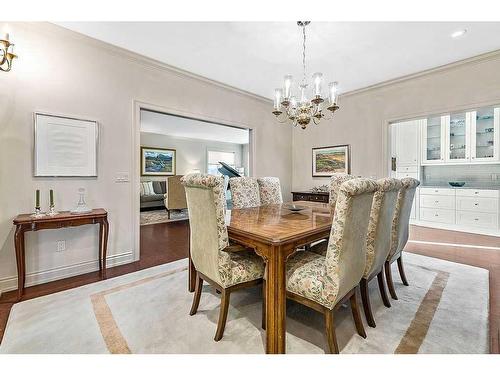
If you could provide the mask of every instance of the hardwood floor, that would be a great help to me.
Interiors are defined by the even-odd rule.
[[[500,353],[499,343],[500,329],[500,250],[484,249],[474,246],[491,247],[500,247],[500,238],[496,237],[475,235],[443,230],[412,226],[410,233],[410,240],[405,251],[489,269],[490,273],[490,349],[491,353]],[[188,253],[188,221],[179,221],[167,223],[150,225],[141,227],[141,260],[132,263],[107,269],[108,278],[114,277],[187,257]],[[26,288],[23,300],[30,299],[95,282],[100,280],[98,272],[90,273],[48,283]],[[3,293],[0,299],[0,343],[5,327],[15,296],[15,291]],[[438,244],[415,243],[410,241],[433,242]],[[455,244],[468,246],[455,246]]]

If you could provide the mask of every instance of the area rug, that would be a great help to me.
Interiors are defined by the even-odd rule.
[[[160,210],[142,211],[140,213],[140,226],[146,225],[162,223],[183,220],[188,220],[188,210],[179,210],[171,211],[170,215],[170,219],[168,218],[168,214],[165,208]]]
[[[233,293],[224,338],[218,342],[213,341],[218,317],[220,298],[209,285],[204,287],[198,312],[195,316],[188,316],[193,295],[187,292],[187,260],[175,262],[58,293],[19,303],[13,306],[0,349],[0,353],[265,353],[265,332],[261,328],[261,287]],[[336,314],[337,336],[341,353],[488,353],[488,271],[482,269],[413,254],[405,254],[406,271],[410,286],[403,286],[394,268],[398,301],[391,300],[392,308],[387,308],[382,305],[375,279],[369,285],[377,328],[371,328],[365,324],[368,339],[363,339],[355,333],[350,307],[341,308]],[[324,353],[326,345],[323,315],[290,301],[287,305],[287,353]]]

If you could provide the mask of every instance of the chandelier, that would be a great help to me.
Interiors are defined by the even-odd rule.
[[[12,63],[13,59],[18,57],[14,53],[14,44],[10,43],[9,38],[9,34],[7,33],[0,37],[0,70],[6,72],[10,71],[12,67]]]
[[[307,95],[306,70],[306,27],[311,21],[298,21],[297,25],[302,28],[303,38],[303,51],[302,55],[303,75],[302,81],[299,86],[299,91],[300,97],[299,102],[292,92],[292,87],[293,79],[291,75],[284,76],[284,88],[275,89],[274,104],[274,109],[272,113],[276,116],[279,122],[283,123],[288,121],[294,126],[300,125],[302,129],[306,128],[312,120],[316,125],[323,119],[328,120],[332,118],[334,113],[339,107],[337,104],[337,82],[331,82],[328,86],[328,106],[325,108],[332,113],[328,119],[323,112],[322,105],[325,101],[322,96],[322,73],[314,73],[312,77],[313,83],[312,99],[308,99]]]

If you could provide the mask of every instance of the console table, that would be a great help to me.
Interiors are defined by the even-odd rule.
[[[18,300],[20,300],[24,291],[26,267],[25,262],[25,232],[42,230],[47,229],[57,229],[67,227],[72,227],[90,224],[99,224],[99,268],[102,278],[106,278],[106,265],[107,243],[109,231],[109,224],[107,218],[107,213],[104,209],[100,208],[84,214],[72,214],[67,211],[61,212],[54,216],[50,216],[46,215],[42,217],[36,218],[29,214],[20,214],[12,221],[16,228],[14,239],[15,243],[16,257],[18,276]]]
[[[301,192],[292,192],[293,197],[293,201],[310,201],[315,202],[328,203],[329,199],[329,192],[320,192],[305,191]]]

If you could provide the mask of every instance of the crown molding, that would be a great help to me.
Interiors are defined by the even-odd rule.
[[[189,78],[206,84],[218,87],[236,94],[262,102],[266,104],[272,103],[271,99],[240,89],[179,68],[111,44],[49,22],[16,22],[15,25],[37,33],[42,32],[80,42],[103,50],[114,55],[121,57],[150,69],[166,72],[185,78]]]
[[[500,59],[500,49],[492,51],[454,62],[407,75],[396,78],[378,83],[362,88],[346,92],[340,95],[340,97],[347,97],[355,95],[362,94],[375,90],[387,87],[418,78],[429,76],[445,72],[454,70],[468,66],[471,66],[489,61]]]

